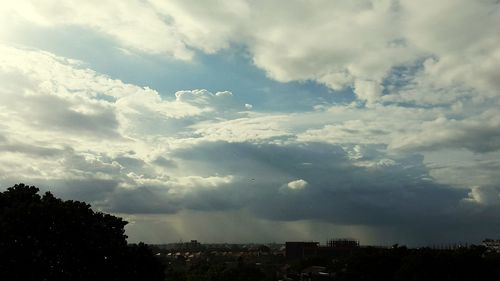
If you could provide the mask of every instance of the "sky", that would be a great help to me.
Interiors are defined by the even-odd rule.
[[[496,0],[356,0],[274,0],[195,1],[191,0],[87,0],[5,0],[0,3],[0,190],[21,182],[51,191],[61,198],[87,201],[98,211],[115,214],[127,220],[126,234],[131,242],[163,243],[194,239],[204,242],[252,242],[317,241],[345,237],[359,239],[362,244],[389,244],[426,245],[460,241],[477,243],[485,238],[500,238],[500,2]]]

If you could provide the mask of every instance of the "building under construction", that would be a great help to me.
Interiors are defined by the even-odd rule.
[[[343,239],[333,239],[327,240],[326,245],[326,247],[335,248],[350,248],[348,249],[356,248],[360,246],[359,241],[354,239],[349,239],[345,238]]]
[[[288,259],[299,259],[322,256],[326,256],[330,257],[350,255],[355,249],[359,248],[360,245],[358,240],[352,239],[331,239],[326,242],[326,245],[322,245],[318,242],[286,242],[285,245],[286,249],[285,254]]]

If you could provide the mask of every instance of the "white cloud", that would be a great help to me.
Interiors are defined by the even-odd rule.
[[[214,93],[204,89],[196,89],[194,90],[185,90],[179,91],[175,93],[176,101],[182,102],[196,106],[206,111],[211,111],[216,114],[220,114],[225,111],[230,110],[234,110],[233,108],[235,105],[232,92],[228,91],[222,91]]]
[[[287,187],[292,190],[301,190],[307,187],[308,186],[308,182],[302,179],[300,179],[292,181],[287,184]]]
[[[356,80],[354,84],[354,91],[359,99],[367,101],[367,104],[370,105],[377,101],[381,95],[382,89],[380,85],[380,83],[372,81]]]
[[[195,1],[170,1],[152,0],[148,1],[157,12],[172,19],[171,23],[182,41],[187,45],[201,50],[207,53],[213,53],[228,46],[236,37],[242,37],[244,30],[241,29],[252,21],[250,17],[253,12],[251,8],[251,4],[246,1],[237,0],[228,2],[222,1],[210,1],[202,3]]]
[[[38,25],[43,27],[55,29],[68,26],[76,26],[90,29],[108,36],[124,47],[152,54],[163,54],[190,61],[194,53],[183,43],[182,36],[175,27],[166,22],[167,15],[162,15],[155,11],[148,2],[135,0],[117,2],[108,0],[100,1],[95,0],[82,2],[70,0],[44,0],[35,2],[27,0],[11,1],[2,5],[0,12],[5,19],[1,24],[18,25]],[[20,36],[16,34],[10,37]]]
[[[43,51],[0,45],[0,81],[2,85],[0,92],[0,148],[4,155],[0,161],[3,180],[11,178],[45,180],[67,179],[93,179],[118,180],[123,187],[134,187],[146,184],[157,184],[169,178],[165,173],[165,169],[175,170],[176,164],[167,168],[154,161],[165,155],[178,144],[189,145],[188,141],[174,135],[182,132],[186,138],[191,138],[192,129],[188,128],[202,116],[205,120],[213,118],[219,109],[230,109],[225,101],[233,95],[229,92],[220,92],[213,94],[205,90],[185,91],[171,99],[163,98],[154,90],[124,83],[97,73],[84,67],[82,63],[53,55]],[[205,185],[194,177],[191,182],[196,182],[200,187]],[[213,184],[216,178],[207,177]],[[186,95],[193,95],[189,100]]]
[[[391,106],[377,106],[370,108],[347,107],[339,106],[332,106],[327,110],[310,117],[319,120],[328,120],[328,122],[319,128],[312,126],[297,134],[298,141],[316,141],[334,143],[379,144],[390,144],[395,140],[403,136],[412,136],[423,121],[430,121],[443,113],[438,109],[432,109],[410,108]],[[297,119],[305,117],[297,115]]]
[[[173,187],[169,192],[171,194],[175,194],[179,192],[184,193],[189,191],[194,192],[201,188],[210,189],[214,189],[231,184],[234,180],[234,176],[229,175],[227,176],[208,176],[210,177],[193,176],[179,177],[175,179],[175,182],[167,183]]]
[[[286,139],[292,136],[291,132],[288,131],[286,125],[290,120],[289,116],[279,115],[256,115],[249,117],[239,118],[228,120],[224,120],[217,122],[210,121],[196,124],[191,127],[195,129],[195,133],[203,137],[204,140],[217,141],[221,140],[231,142],[252,142],[267,141],[275,139]]]
[[[500,150],[500,117],[496,110],[490,109],[477,116],[472,116],[464,120],[448,119],[444,117],[439,117],[431,121],[423,122],[421,126],[416,128],[415,132],[397,137],[391,144],[391,148],[396,149],[429,150],[436,150],[446,148],[465,148],[477,152],[488,152]]]
[[[500,151],[485,153],[477,153],[466,150],[458,150],[451,148],[450,149],[436,150],[423,153],[425,164],[429,167],[432,178],[441,183],[451,185],[462,188],[469,188],[475,186],[484,186],[488,187],[500,185],[500,174],[497,173],[500,168]]]
[[[488,187],[474,186],[469,194],[469,198],[465,199],[466,202],[470,202],[477,203],[483,205],[489,206],[493,205],[500,206],[500,192],[498,188]]]
[[[154,1],[163,13],[171,15],[182,34],[189,38],[188,45],[210,52],[226,47],[231,41],[247,45],[255,64],[265,70],[269,76],[279,81],[314,80],[325,84],[333,89],[353,87],[359,98],[373,104],[379,99],[383,81],[395,66],[419,64],[422,59],[430,57],[435,59],[426,63],[424,71],[428,78],[450,86],[458,83],[470,88],[475,88],[488,95],[498,87],[494,69],[499,65],[498,57],[500,37],[493,27],[499,24],[499,4],[493,1],[443,1],[436,3],[429,1],[417,4],[413,1],[363,1],[354,3],[340,0],[336,1],[324,1],[313,5],[296,1],[277,2],[257,1],[233,1],[229,4],[211,3],[208,9],[184,1],[180,2],[170,1],[168,5]],[[447,15],[438,17],[436,10]]]
[[[418,83],[430,83],[436,86],[454,87],[459,86],[478,91],[481,95],[496,96],[500,80],[495,73],[500,61],[500,36],[494,27],[500,24],[500,10],[498,2],[491,0],[478,1],[458,0],[435,1],[387,0],[366,0],[354,2],[345,0],[321,1],[314,4],[297,1],[248,1],[240,0],[227,2],[213,1],[201,4],[190,1],[145,1],[131,0],[118,3],[114,1],[87,1],[83,3],[66,0],[47,0],[34,2],[25,0],[19,0],[3,6],[4,24],[11,26],[32,24],[57,28],[67,26],[80,26],[111,37],[121,46],[155,54],[166,54],[181,59],[192,59],[194,48],[210,54],[235,44],[246,46],[255,64],[267,72],[269,76],[279,81],[313,80],[326,85],[336,90],[347,87],[352,87],[360,99],[372,104],[380,99],[384,81],[398,66],[423,66]]]

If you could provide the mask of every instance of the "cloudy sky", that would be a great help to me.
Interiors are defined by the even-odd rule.
[[[365,244],[403,243],[413,245],[461,241],[477,242],[486,237],[500,238],[500,5],[498,0],[359,0],[277,1],[96,0],[4,0],[0,5],[0,188],[4,189],[18,182],[32,183],[61,197],[87,201],[99,210],[122,216],[130,222],[126,229],[130,240],[157,243],[194,239],[204,242],[282,242],[288,240],[323,240],[333,237],[353,237]]]

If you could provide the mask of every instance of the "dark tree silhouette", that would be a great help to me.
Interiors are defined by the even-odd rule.
[[[164,280],[163,267],[145,244],[127,245],[124,227],[127,222],[117,217],[99,212],[94,212],[89,204],[70,200],[66,201],[56,198],[48,191],[42,196],[38,195],[39,189],[33,186],[18,184],[0,193],[0,280],[152,280]]]

